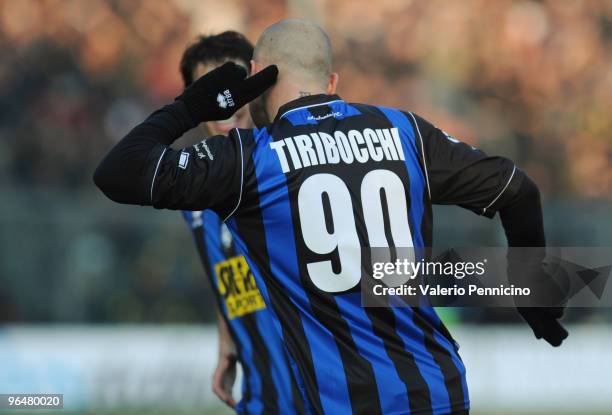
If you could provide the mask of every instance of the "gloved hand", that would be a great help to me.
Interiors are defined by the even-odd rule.
[[[564,339],[568,338],[568,332],[558,321],[563,315],[564,310],[563,307],[518,307],[517,310],[520,315],[529,325],[533,331],[536,338],[539,339],[543,338],[550,344],[555,347],[560,346]]]
[[[509,281],[517,285],[530,288],[531,294],[528,299],[515,297],[515,303],[519,314],[528,323],[537,339],[542,338],[555,347],[560,346],[563,340],[568,337],[568,333],[559,321],[563,316],[569,287],[569,283],[560,272],[554,272],[549,265],[542,261],[544,255],[535,255],[535,258],[529,258],[533,251],[538,252],[537,248],[525,249],[517,248],[511,249],[508,260]]]
[[[232,62],[228,62],[201,77],[183,91],[176,99],[184,103],[195,125],[202,122],[228,119],[240,108],[263,93],[277,81],[278,70],[275,65],[268,66],[256,74],[248,78],[246,70],[242,67]]]

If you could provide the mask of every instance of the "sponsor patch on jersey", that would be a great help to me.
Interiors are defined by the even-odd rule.
[[[253,275],[249,268],[248,264],[243,256],[236,256],[215,264],[215,270],[219,291],[224,298],[229,319],[233,319],[266,308],[264,301],[257,286]]]
[[[178,167],[182,169],[186,169],[189,162],[189,153],[183,151],[180,154],[178,165]]]
[[[206,143],[204,139],[202,141],[193,145],[193,147],[199,159],[204,159],[208,156],[209,160],[214,160],[214,157],[210,149]]]
[[[214,158],[212,153],[205,141],[202,141],[201,143],[208,156],[210,160],[214,160]]]
[[[306,118],[310,121],[319,121],[332,117],[338,117],[342,116],[342,113],[340,112],[332,112],[325,115],[319,115],[317,116],[311,115]]]

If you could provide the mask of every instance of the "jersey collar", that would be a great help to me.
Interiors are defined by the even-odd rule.
[[[302,109],[321,105],[325,105],[333,102],[342,101],[342,99],[337,95],[317,94],[298,98],[283,105],[279,109],[274,121],[275,122],[282,118],[286,115],[294,111]]]

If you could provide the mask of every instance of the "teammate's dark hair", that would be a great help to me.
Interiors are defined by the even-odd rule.
[[[196,41],[187,48],[183,54],[180,64],[180,70],[185,86],[189,85],[194,81],[193,77],[193,73],[197,65],[201,63],[220,62],[228,59],[236,59],[242,61],[248,65],[253,55],[253,46],[245,36],[235,31],[226,31],[219,34],[207,36],[199,36]]]

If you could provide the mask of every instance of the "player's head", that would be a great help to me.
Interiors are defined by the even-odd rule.
[[[184,51],[180,64],[180,71],[185,87],[189,85],[198,78],[224,63],[230,61],[242,66],[249,70],[249,63],[253,54],[253,46],[245,36],[234,31],[226,31],[219,34],[207,36],[201,36]],[[228,120],[205,123],[209,134],[215,135],[219,134],[226,135],[233,128],[248,128],[251,123],[247,109],[243,108]]]
[[[262,97],[260,104],[265,101],[266,95],[276,94],[290,100],[304,94],[335,93],[338,76],[332,69],[332,51],[330,39],[324,31],[316,24],[310,21],[295,19],[288,19],[279,21],[266,29],[259,38],[255,47],[251,68],[253,74],[271,64],[277,65],[279,72],[276,84]]]
[[[279,80],[285,77],[290,78],[293,82],[315,87],[319,90],[324,91],[329,83],[332,72],[332,52],[330,40],[325,32],[313,22],[295,19],[286,19],[278,22],[267,28],[258,39],[254,53],[253,61],[257,69],[272,64],[277,65],[279,70]]]

